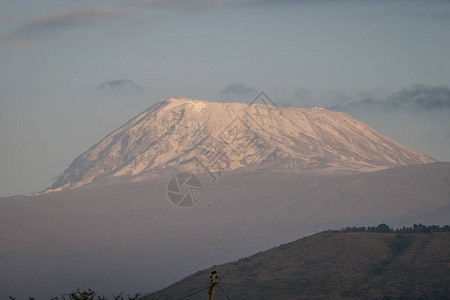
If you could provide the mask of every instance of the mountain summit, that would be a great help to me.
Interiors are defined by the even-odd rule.
[[[74,160],[49,190],[77,187],[103,178],[128,177],[143,175],[172,168],[197,173],[265,168],[300,170],[312,169],[375,170],[398,166],[434,162],[433,158],[406,147],[384,136],[365,124],[344,113],[317,108],[308,109],[285,107],[275,107],[267,104],[219,103],[183,98],[171,98],[160,101],[106,137]]]

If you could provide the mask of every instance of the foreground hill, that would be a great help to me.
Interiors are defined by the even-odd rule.
[[[208,285],[210,272],[215,269],[220,277],[214,299],[331,299],[450,299],[450,232],[403,234],[396,233],[322,232],[237,261],[213,267],[199,272],[159,292],[149,295],[149,299],[177,299],[199,290]],[[203,291],[188,298],[190,299],[204,299],[207,292]]]
[[[7,299],[10,294],[23,299],[31,295],[39,299],[47,299],[77,287],[81,289],[91,288],[102,294],[113,293],[151,292],[169,285],[200,269],[234,260],[326,229],[353,226],[365,226],[383,223],[396,227],[417,223],[442,225],[450,223],[450,163],[434,163],[402,167],[373,172],[347,175],[334,175],[309,172],[269,171],[243,172],[218,175],[214,183],[209,175],[199,175],[203,188],[200,200],[193,207],[181,209],[171,204],[167,197],[167,185],[172,176],[132,182],[120,181],[114,184],[90,185],[75,189],[34,196],[0,198],[0,299]]]
[[[370,170],[377,170],[391,167],[435,162],[435,160],[417,151],[408,148],[384,136],[365,124],[344,113],[320,109],[311,109],[276,107],[264,104],[219,103],[181,98],[172,98],[159,102],[109,135],[73,161],[52,186],[50,190],[78,187],[95,181],[115,178],[134,177],[165,170],[172,168],[199,174],[210,171],[252,170],[264,168],[291,170],[319,169]]]

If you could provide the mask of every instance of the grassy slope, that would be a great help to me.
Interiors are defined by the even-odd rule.
[[[373,298],[403,298],[446,299],[450,294],[450,232],[424,234],[360,233],[356,232],[344,233],[322,232],[240,260],[201,271],[181,281],[166,289],[153,294],[151,299],[177,299],[208,285],[209,275],[212,269],[217,270],[220,280],[219,286],[233,299],[271,299],[358,298],[362,299]],[[217,288],[214,299],[228,299]],[[205,299],[205,291],[188,299]]]

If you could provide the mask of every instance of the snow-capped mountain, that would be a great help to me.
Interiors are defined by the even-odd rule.
[[[183,98],[170,98],[159,102],[112,133],[74,160],[49,190],[77,187],[104,178],[139,176],[154,172],[172,168],[197,173],[265,168],[300,170],[322,168],[352,170],[374,170],[406,165],[435,162],[433,158],[406,147],[384,136],[365,124],[344,113],[317,108],[308,109],[298,108],[277,107],[264,104],[219,103]]]

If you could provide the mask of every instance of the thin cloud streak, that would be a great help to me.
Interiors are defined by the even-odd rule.
[[[23,51],[28,50],[34,47],[37,44],[34,42],[25,40],[10,34],[8,34],[0,33],[0,48],[2,48],[9,51]]]
[[[127,11],[110,6],[85,6],[65,12],[43,15],[30,20],[27,23],[8,33],[0,33],[0,48],[12,51],[18,51],[29,50],[38,44],[36,38],[45,33],[49,32],[53,32],[74,27],[96,24],[103,20],[110,19],[125,15]]]
[[[124,0],[129,4],[141,6],[146,6],[152,8],[171,10],[178,10],[192,12],[207,11],[212,9],[218,6],[235,1],[223,0]]]
[[[109,6],[87,6],[71,10],[71,11],[52,14],[44,15],[36,18],[30,21],[18,29],[16,33],[23,34],[33,34],[48,30],[50,30],[71,27],[95,23],[101,20],[124,15],[125,11]]]

